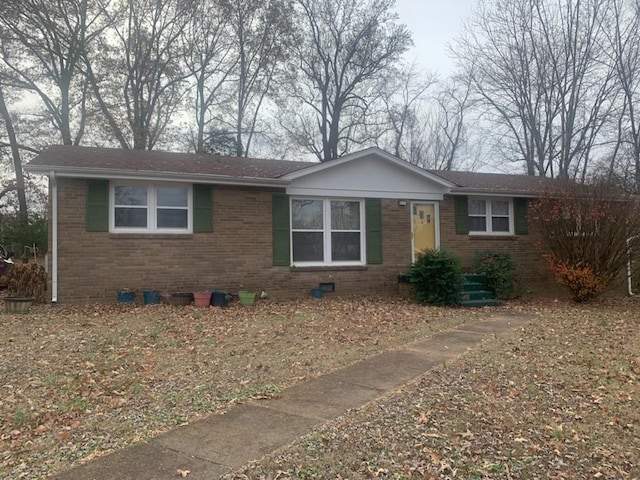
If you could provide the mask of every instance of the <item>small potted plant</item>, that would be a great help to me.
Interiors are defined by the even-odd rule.
[[[132,290],[128,288],[121,288],[117,293],[117,299],[118,303],[125,304],[130,304],[134,303],[135,296],[135,292]]]
[[[7,284],[7,295],[4,299],[5,305],[5,309],[7,313],[27,313],[34,301],[44,301],[47,282],[45,270],[43,266],[36,263],[15,265],[8,277],[1,279],[2,283]]]

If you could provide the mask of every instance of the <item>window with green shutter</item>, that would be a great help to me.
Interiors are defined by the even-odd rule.
[[[273,198],[273,265],[319,266],[336,265],[358,265],[382,263],[382,215],[380,199],[353,199],[296,197],[292,198],[277,193]]]

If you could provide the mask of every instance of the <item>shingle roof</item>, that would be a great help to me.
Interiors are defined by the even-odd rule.
[[[29,169],[42,171],[49,167],[55,170],[85,169],[142,173],[178,173],[184,175],[202,175],[225,176],[236,178],[276,179],[286,174],[314,165],[314,163],[306,162],[244,158],[187,153],[172,153],[157,151],[143,151],[119,149],[67,146],[50,146],[29,163]]]
[[[231,181],[251,181],[278,182],[283,176],[319,164],[311,162],[261,159],[186,153],[173,153],[158,151],[141,151],[109,148],[66,146],[49,146],[27,165],[27,170],[44,173],[49,171],[62,172],[91,172],[98,175],[102,172],[105,176],[114,172],[137,175],[168,175],[227,178]],[[553,187],[556,181],[548,178],[516,175],[438,170],[428,170],[428,172],[456,185],[451,193],[508,194],[534,196]]]
[[[528,195],[533,196],[557,187],[557,180],[545,177],[520,175],[454,171],[434,170],[429,170],[430,172],[455,184],[459,187],[453,193],[495,193]]]

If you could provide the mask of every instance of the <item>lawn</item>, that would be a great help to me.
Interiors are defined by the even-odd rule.
[[[204,309],[158,305],[141,306],[39,307],[27,316],[0,314],[0,479],[42,478],[70,467],[76,463],[144,439],[205,415],[222,411],[234,403],[257,397],[269,397],[289,385],[330,371],[384,350],[486,314],[482,312],[421,307],[402,301],[366,299],[331,300],[325,299],[281,303],[261,301],[254,306]]]
[[[558,303],[524,306],[525,311],[536,314],[536,319],[526,327],[487,341],[462,357],[439,367],[384,399],[347,414],[280,452],[268,456],[225,478],[229,480],[260,479],[370,478],[485,479],[640,479],[640,306],[639,302],[619,301],[591,306],[575,306]]]
[[[499,312],[522,311],[536,315],[531,325],[488,340],[459,359],[450,361],[381,401],[349,413],[289,447],[229,475],[228,479],[345,478],[640,478],[640,402],[638,396],[640,366],[640,303],[627,300],[580,307],[562,303],[514,303],[500,309],[463,310],[422,307],[401,301],[365,299],[330,300],[326,299],[284,303],[262,302],[248,309],[233,305],[227,309],[159,306],[131,307],[39,308],[28,316],[0,315],[0,479],[42,478],[78,463],[254,397],[271,397],[282,388],[443,329]]]

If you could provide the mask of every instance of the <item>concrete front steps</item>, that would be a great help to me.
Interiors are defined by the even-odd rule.
[[[461,288],[461,298],[460,305],[463,307],[500,306],[501,302],[493,297],[493,292],[486,290],[486,276],[483,274],[463,274],[464,279]]]

